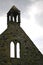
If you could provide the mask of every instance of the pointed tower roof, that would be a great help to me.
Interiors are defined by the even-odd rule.
[[[12,9],[15,11],[19,11],[19,12],[21,11],[17,8],[15,7],[17,6],[12,6],[11,10]]]
[[[11,12],[21,13],[19,12],[21,11],[17,8],[16,7],[14,4],[11,9],[10,9],[8,13]]]

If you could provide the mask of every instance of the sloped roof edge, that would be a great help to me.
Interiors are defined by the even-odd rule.
[[[15,12],[19,12],[21,11],[17,8],[15,7],[17,6],[13,5],[8,12],[8,13],[12,10],[17,11]]]

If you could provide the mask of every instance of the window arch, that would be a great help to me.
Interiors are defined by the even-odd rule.
[[[16,53],[17,58],[20,58],[20,43],[17,42],[16,48],[16,52],[17,54]]]
[[[11,16],[9,16],[9,21],[11,21]]]
[[[20,58],[20,43],[17,42],[16,44],[13,42],[11,42],[10,45],[10,58]]]
[[[15,20],[13,15],[13,17],[13,23]]]
[[[15,58],[15,45],[12,41],[10,44],[10,56],[11,58]]]
[[[18,21],[18,16],[17,14],[16,21],[17,23]]]

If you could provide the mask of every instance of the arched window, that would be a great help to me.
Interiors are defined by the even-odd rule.
[[[11,16],[9,16],[9,21],[11,21]]]
[[[11,42],[10,45],[10,56],[11,58],[15,58],[15,46],[13,42]]]
[[[15,20],[13,15],[13,17],[13,23]]]
[[[16,21],[17,23],[18,21],[18,16],[17,14]]]
[[[17,54],[16,53],[17,58],[20,58],[20,43],[17,43],[16,48],[16,52]]]
[[[14,44],[12,41],[10,44],[10,58],[20,58],[20,43]]]

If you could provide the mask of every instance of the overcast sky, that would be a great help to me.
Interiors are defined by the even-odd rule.
[[[2,34],[2,33],[7,27],[7,19],[6,21],[7,17],[6,19],[6,14],[13,5],[15,5],[21,12],[21,26],[26,33],[32,40],[37,47],[41,52],[43,55],[43,0],[0,0],[0,34]]]

